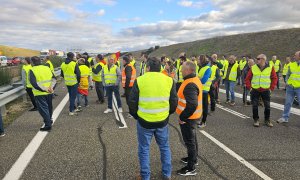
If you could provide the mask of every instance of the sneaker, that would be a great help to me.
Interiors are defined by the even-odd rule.
[[[37,111],[38,109],[34,107],[35,108],[33,108],[28,111]]]
[[[80,109],[83,107],[79,105],[77,108]]]
[[[198,128],[202,128],[206,127],[206,122],[200,122],[202,123],[198,124]]]
[[[133,116],[132,115],[128,113],[127,118],[133,118]]]
[[[82,111],[81,110],[80,108],[77,108],[73,111],[78,112]]]
[[[178,176],[179,175],[186,176],[195,176],[197,174],[196,169],[191,169],[186,166],[181,169],[177,171]]]
[[[41,130],[39,131],[51,131],[51,127],[43,127],[39,129]]]
[[[230,100],[228,100],[224,103],[229,104],[230,102]]]
[[[99,104],[104,104],[106,102],[103,100],[99,102],[101,103]]]
[[[0,133],[0,137],[4,137],[6,135],[3,131],[3,133]]]
[[[235,105],[235,102],[231,102],[230,105],[233,106]]]
[[[280,124],[283,123],[288,123],[288,120],[285,120],[285,119],[281,117],[282,118],[279,118],[276,122]]]
[[[188,157],[184,157],[186,158],[181,158],[181,160],[180,161],[185,164],[189,163],[188,162]],[[195,165],[198,165],[198,163],[197,161]]]
[[[84,106],[86,107],[86,108],[90,106],[88,104]]]
[[[122,113],[123,111],[121,107],[119,109],[118,107],[118,112]]]
[[[69,116],[73,116],[78,114],[74,112],[69,112]]]
[[[265,121],[265,125],[269,127],[273,127],[273,125],[270,120],[266,120],[268,121]]]
[[[108,108],[108,110],[107,108],[104,112],[105,114],[113,112],[113,110]]]
[[[254,121],[253,127],[254,126],[255,127],[259,127],[260,125],[258,120]]]

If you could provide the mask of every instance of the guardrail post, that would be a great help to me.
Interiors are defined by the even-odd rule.
[[[1,106],[0,109],[1,112],[0,112],[3,117],[6,116],[6,109],[5,105],[3,106]]]

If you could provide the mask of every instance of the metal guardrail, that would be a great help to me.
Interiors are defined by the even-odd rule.
[[[27,98],[26,93],[24,86],[23,86],[21,81],[13,84],[18,87],[11,89],[14,86],[9,85],[2,88],[0,89],[4,91],[5,89],[10,91],[3,92],[1,95],[0,93],[0,107],[1,113],[4,117],[6,114],[6,104],[7,104],[22,96],[23,96],[23,102],[27,102]],[[57,78],[59,76],[61,72],[60,68],[56,68],[54,74]],[[12,90],[9,90],[10,89]]]

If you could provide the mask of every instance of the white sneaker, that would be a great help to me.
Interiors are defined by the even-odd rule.
[[[283,123],[288,123],[288,120],[285,120],[285,119],[281,117],[282,118],[279,118],[276,122],[280,124]]]
[[[6,135],[3,131],[3,133],[0,133],[0,137],[4,137]]]
[[[105,114],[113,112],[113,110],[108,108],[108,110],[107,108],[104,112]]]
[[[82,109],[77,108],[73,111],[78,112],[82,111],[80,110]]]
[[[69,116],[73,116],[78,114],[74,112],[69,112]]]
[[[122,113],[123,112],[122,108],[118,108],[118,112]]]

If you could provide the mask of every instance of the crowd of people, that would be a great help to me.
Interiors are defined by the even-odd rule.
[[[189,59],[185,53],[180,53],[178,59],[174,59],[163,56],[159,59],[154,57],[148,57],[147,53],[142,53],[138,71],[136,62],[131,53],[122,57],[122,63],[113,56],[106,56],[99,54],[94,59],[86,53],[76,55],[71,52],[67,53],[67,57],[61,66],[61,75],[69,92],[69,115],[73,116],[82,110],[82,106],[88,107],[90,102],[88,98],[89,92],[95,89],[97,96],[96,104],[105,104],[107,96],[107,108],[103,113],[113,113],[112,103],[114,96],[118,106],[117,111],[123,113],[121,97],[125,97],[129,111],[126,117],[137,119],[138,154],[140,165],[139,179],[150,179],[150,160],[149,151],[153,135],[160,149],[162,165],[162,171],[164,179],[170,179],[172,171],[168,124],[170,114],[177,112],[182,136],[187,149],[187,157],[183,157],[180,161],[187,165],[176,172],[182,176],[196,175],[198,148],[196,132],[196,128],[206,128],[208,114],[214,114],[217,103],[221,103],[219,92],[220,85],[224,84],[226,92],[226,98],[225,103],[231,106],[236,106],[235,93],[235,86],[240,84],[243,88],[243,105],[248,106],[252,105],[253,119],[253,126],[260,127],[258,108],[262,102],[264,106],[264,121],[266,126],[273,127],[270,117],[270,110],[271,93],[277,86],[279,90],[279,77],[282,70],[286,94],[284,110],[283,114],[276,122],[281,123],[288,123],[290,112],[295,97],[300,97],[300,50],[292,57],[287,57],[284,65],[275,55],[268,61],[267,56],[263,54],[258,55],[255,59],[245,56],[239,61],[235,55],[219,58],[217,54],[193,56]],[[24,85],[34,107],[30,111],[38,111],[43,118],[44,124],[39,130],[49,132],[52,128],[52,101],[56,83],[53,66],[48,57],[44,64],[39,57],[25,58],[22,74]],[[0,136],[4,135],[1,118],[0,125]],[[120,96],[120,85],[124,90],[124,94]],[[246,98],[250,93],[250,101]]]

